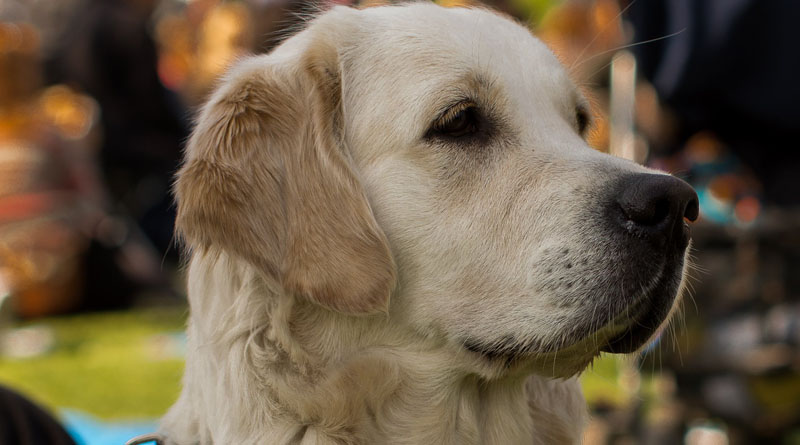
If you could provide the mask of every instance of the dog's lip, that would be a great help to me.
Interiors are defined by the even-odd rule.
[[[654,308],[648,297],[644,297],[640,303],[636,304],[638,310],[635,310],[634,314],[618,334],[611,336],[600,348],[600,352],[619,353],[625,354],[634,352],[645,343],[650,336],[656,331],[662,320],[658,320],[654,313]]]
[[[665,273],[658,281],[655,287],[623,311],[617,318],[622,317],[625,321],[617,333],[611,334],[605,342],[600,345],[600,352],[618,353],[625,354],[635,352],[648,341],[668,317],[669,312],[679,291],[668,286],[669,273]]]

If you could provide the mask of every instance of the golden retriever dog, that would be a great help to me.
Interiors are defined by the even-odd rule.
[[[689,234],[687,220],[695,220],[699,208],[695,193],[684,181],[590,149],[583,138],[588,122],[586,102],[549,49],[522,26],[483,9],[447,9],[420,3],[358,10],[339,6],[321,15],[270,54],[244,59],[227,74],[200,114],[176,182],[178,230],[190,250],[188,348],[182,395],[163,419],[160,433],[168,444],[558,444],[579,442],[586,417],[585,404],[575,377],[602,351],[625,353],[637,350],[662,326],[682,288]]]

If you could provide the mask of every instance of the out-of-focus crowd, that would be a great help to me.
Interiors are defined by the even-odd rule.
[[[144,292],[173,293],[170,278],[178,255],[172,240],[174,211],[169,190],[193,111],[212,87],[214,81],[234,59],[246,53],[269,51],[310,8],[301,2],[257,2],[114,0],[0,1],[0,285],[7,310],[26,318],[86,309],[123,308]]]
[[[694,229],[693,295],[683,305],[685,316],[676,333],[639,359],[624,375],[636,382],[625,401],[592,399],[596,417],[589,431],[589,443],[800,443],[800,189],[798,185],[800,125],[800,61],[791,32],[800,20],[800,5],[789,0],[772,2],[707,0],[496,0],[489,5],[530,25],[553,49],[592,101],[594,121],[590,142],[595,148],[673,172],[693,183],[701,200],[701,220]],[[126,307],[146,295],[178,299],[181,287],[173,284],[179,253],[173,242],[174,209],[169,189],[194,112],[227,67],[243,54],[267,52],[321,8],[329,6],[294,0],[0,0],[0,309],[23,319],[80,310]],[[638,367],[661,371],[643,379]],[[469,1],[442,0],[444,6],[464,5]]]

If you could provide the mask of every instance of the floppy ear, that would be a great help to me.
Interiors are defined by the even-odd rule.
[[[322,38],[289,55],[255,57],[240,63],[225,79],[203,110],[186,149],[185,161],[177,176],[175,190],[178,206],[177,229],[191,248],[208,251],[219,250],[240,256],[281,283],[287,292],[306,298],[330,309],[349,314],[365,314],[388,310],[389,296],[395,285],[395,269],[385,236],[377,225],[343,142],[340,71],[336,48]]]

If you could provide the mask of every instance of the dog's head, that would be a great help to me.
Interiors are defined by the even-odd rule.
[[[193,249],[221,251],[243,258],[292,296],[353,316],[385,312],[393,326],[445,343],[457,357],[477,363],[526,363],[543,372],[567,375],[582,369],[599,351],[633,352],[664,323],[681,288],[689,235],[686,220],[697,216],[697,198],[684,181],[590,149],[584,139],[588,119],[586,102],[551,52],[524,28],[490,12],[473,9],[444,9],[427,3],[362,10],[334,8],[269,55],[244,60],[229,73],[200,116],[177,181],[178,228]]]

